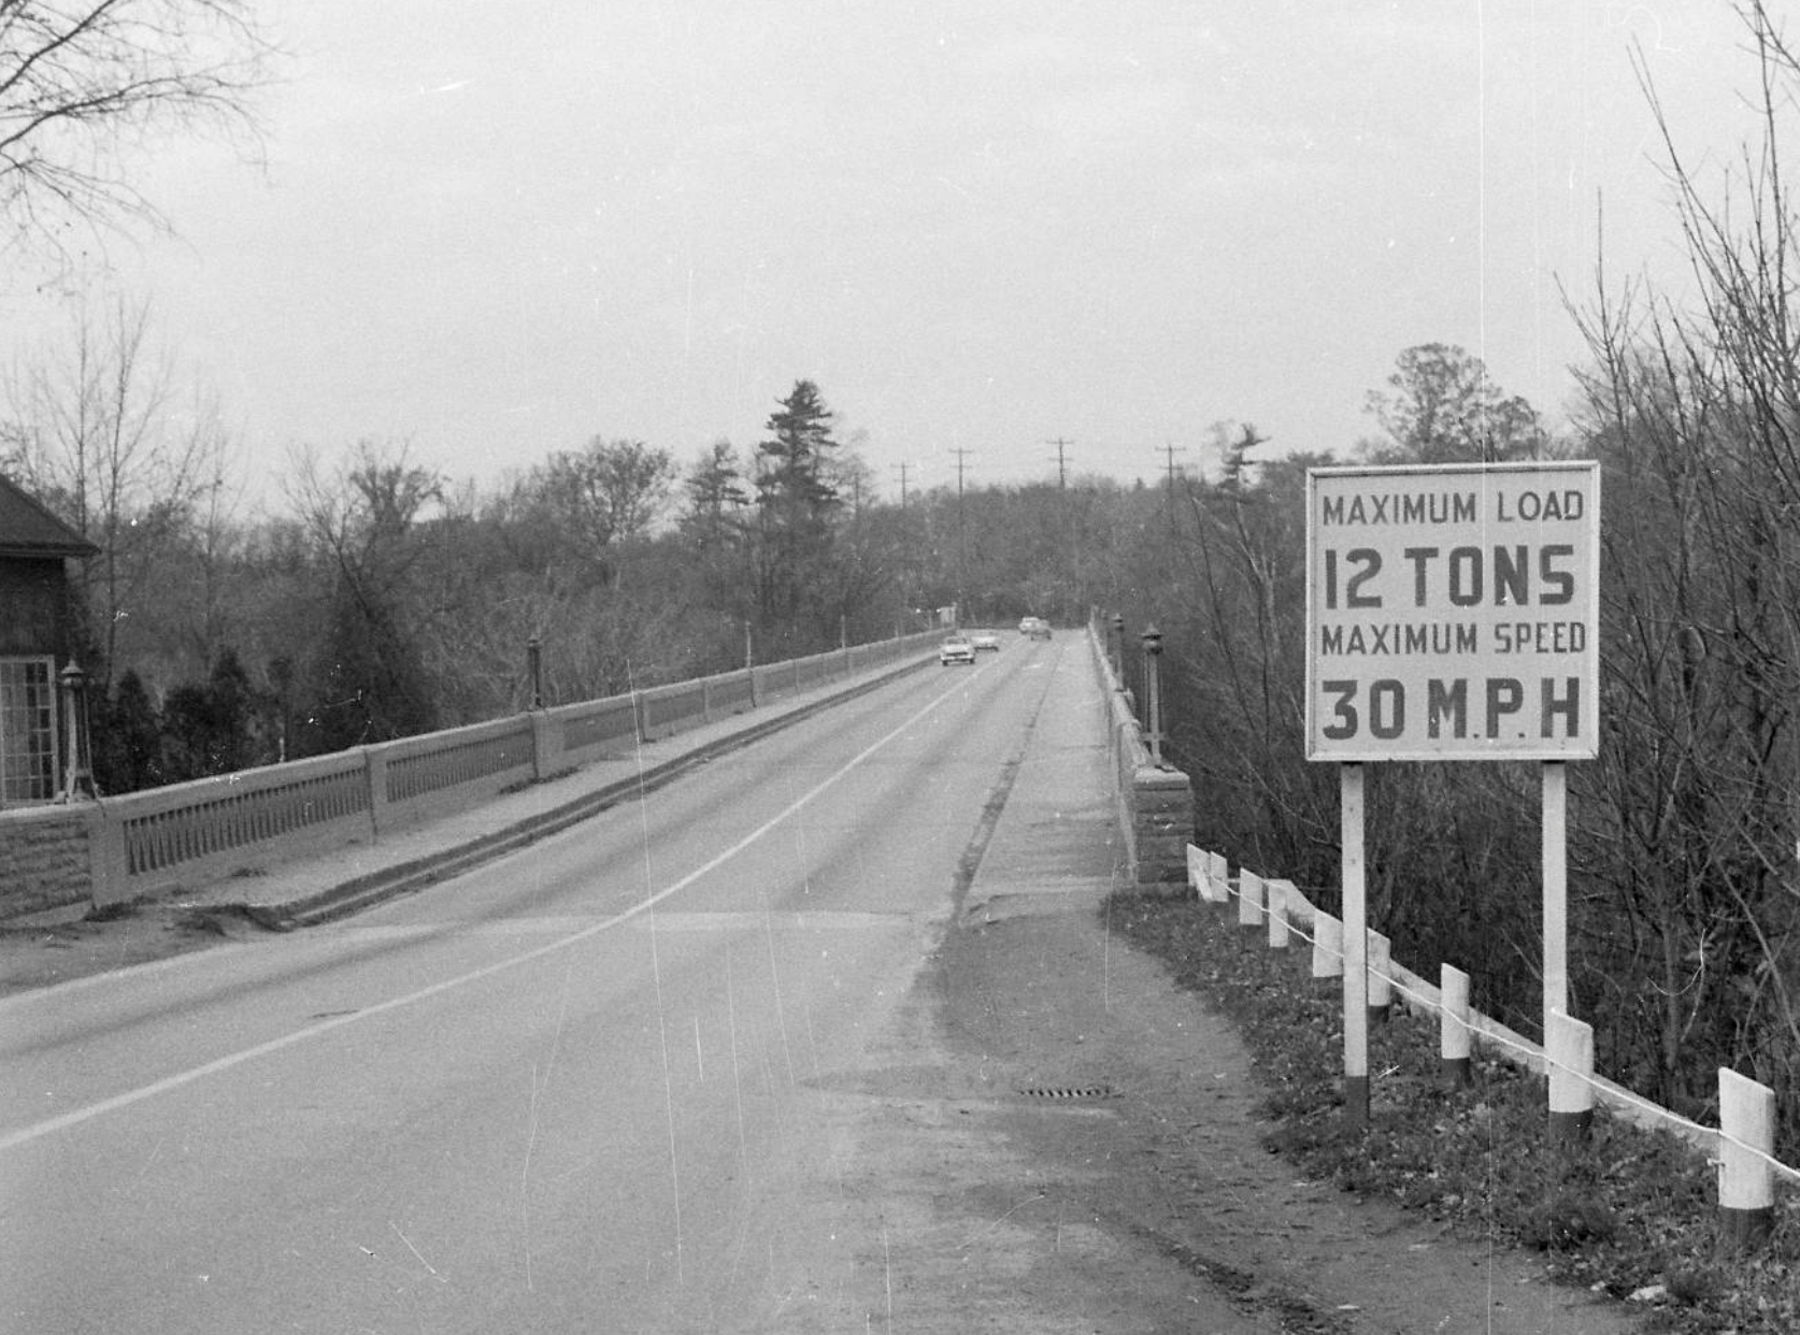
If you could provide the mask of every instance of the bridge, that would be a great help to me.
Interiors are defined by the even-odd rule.
[[[0,812],[0,920],[171,897],[193,902],[247,902],[268,919],[297,925],[322,920],[419,887],[556,832],[623,800],[646,793],[710,758],[936,663],[936,632],[887,640],[346,751],[99,800]],[[1103,626],[1081,634],[1079,661],[1090,670],[1105,743],[1089,758],[1112,782],[1126,884],[1185,887],[1185,847],[1192,834],[1192,794],[1187,778],[1153,756],[1129,693],[1122,688]]]

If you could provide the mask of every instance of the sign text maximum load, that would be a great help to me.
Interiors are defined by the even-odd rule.
[[[1315,760],[1592,758],[1597,743],[1599,478],[1593,463],[1533,463],[1428,467],[1315,469],[1308,474],[1308,757]]]

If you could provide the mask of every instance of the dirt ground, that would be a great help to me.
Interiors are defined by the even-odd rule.
[[[259,929],[231,914],[206,914],[172,904],[124,907],[117,916],[99,922],[72,916],[62,921],[0,926],[0,997],[189,953]]]
[[[893,1330],[1178,1331],[1231,1335],[1326,1332],[1330,1335],[1600,1335],[1637,1330],[1634,1311],[1550,1283],[1531,1256],[1454,1238],[1389,1206],[1304,1180],[1259,1144],[1256,1075],[1231,1028],[1172,985],[1160,965],[1112,938],[1091,908],[1049,905],[1032,897],[974,904],[947,933],[907,1007],[908,1019],[885,1041],[889,1062],[832,1081],[861,1095],[859,1171],[845,1185],[879,1199],[884,1232],[914,1240],[893,1269],[906,1277],[888,1324]],[[184,954],[261,931],[241,918],[155,905],[115,920],[0,930],[0,996]]]
[[[947,939],[934,972],[943,1025],[958,1061],[1014,1087],[1056,1090],[1106,1115],[1074,1119],[1015,1109],[1008,1121],[1013,1144],[1026,1146],[1046,1191],[1037,1214],[1092,1219],[1097,1227],[1159,1255],[1191,1282],[1188,1311],[1198,1310],[1197,1290],[1229,1300],[1236,1319],[1216,1325],[1166,1323],[1182,1304],[1150,1302],[1150,1291],[1120,1292],[1137,1318],[1093,1328],[1396,1334],[1420,1332],[1591,1335],[1640,1329],[1634,1312],[1588,1293],[1554,1286],[1532,1256],[1457,1239],[1392,1207],[1305,1180],[1261,1145],[1256,1076],[1249,1056],[1230,1026],[1174,987],[1160,963],[1120,945],[1091,913],[1046,914],[1000,903],[977,907]]]

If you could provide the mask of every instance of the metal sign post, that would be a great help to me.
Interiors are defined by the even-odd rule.
[[[1345,1123],[1352,1131],[1366,1128],[1369,1116],[1366,881],[1364,851],[1364,773],[1362,764],[1353,762],[1340,765],[1340,814],[1342,861],[1342,907],[1344,958],[1343,988],[1344,1078]]]
[[[1544,1014],[1567,1009],[1566,761],[1597,755],[1598,658],[1599,468],[1594,462],[1557,462],[1312,469],[1307,475],[1307,757],[1341,764],[1346,1116],[1356,1126],[1367,1116],[1367,963],[1362,764],[1396,760],[1534,760],[1543,762]]]
[[[1542,1024],[1547,1043],[1554,1012],[1568,1014],[1566,811],[1567,777],[1564,762],[1550,760],[1542,764],[1542,905],[1543,927]]]

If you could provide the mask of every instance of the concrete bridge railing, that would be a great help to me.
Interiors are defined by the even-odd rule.
[[[336,849],[478,805],[503,792],[601,760],[628,755],[637,745],[707,724],[796,693],[925,653],[939,641],[933,631],[527,713],[475,725],[88,802],[0,813],[0,918],[87,902],[97,906],[160,894],[238,872],[250,864]]]

